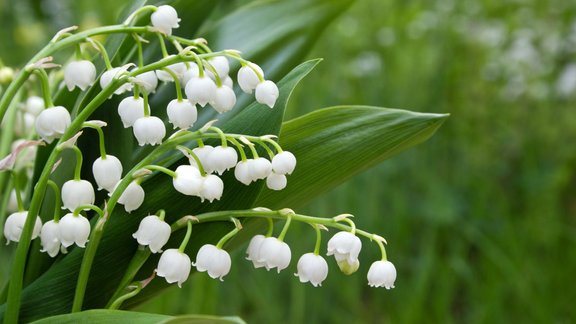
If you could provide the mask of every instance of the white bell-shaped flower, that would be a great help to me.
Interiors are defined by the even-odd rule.
[[[38,96],[32,96],[28,98],[27,99],[24,107],[25,111],[33,115],[34,116],[38,116],[45,108],[44,99]]]
[[[254,181],[267,178],[271,173],[272,171],[272,166],[270,161],[265,158],[261,157],[255,159],[249,164],[250,166],[249,168],[250,174],[252,181]]]
[[[191,127],[196,122],[197,118],[197,107],[188,101],[180,101],[177,99],[173,99],[175,100],[170,101],[167,107],[167,113],[169,120],[169,122],[173,124],[175,128],[187,129]]]
[[[164,277],[168,283],[172,283],[177,282],[178,286],[181,287],[183,282],[184,282],[188,279],[192,265],[190,259],[187,254],[181,252],[177,249],[168,249],[163,252],[161,256],[156,270],[156,274],[161,277]]]
[[[203,179],[199,171],[195,166],[189,165],[179,165],[175,171],[176,175],[173,179],[173,186],[177,191],[186,195],[195,196],[199,195],[202,188]]]
[[[156,253],[161,252],[162,247],[168,242],[171,233],[171,229],[170,225],[165,222],[155,215],[149,215],[141,220],[137,232],[132,235],[138,242],[141,245],[145,246],[149,246],[152,253]]]
[[[327,256],[334,255],[337,262],[340,262],[346,260],[350,264],[354,264],[357,259],[362,247],[362,244],[360,239],[352,233],[344,231],[340,231],[333,236],[328,242],[327,247],[328,249]]]
[[[143,146],[147,144],[154,145],[161,144],[163,139],[166,134],[166,130],[164,124],[160,118],[153,116],[144,116],[136,120],[133,127],[133,131],[136,138],[140,146]]]
[[[269,105],[270,109],[274,107],[275,103],[279,96],[279,90],[275,83],[267,79],[266,81],[259,83],[256,88],[255,93],[255,97],[258,103]]]
[[[7,244],[11,241],[15,242],[19,242],[28,214],[27,210],[21,212],[13,213],[7,217],[4,226],[4,236],[7,240]],[[42,225],[40,218],[37,215],[31,238],[32,240],[38,237],[41,231]]]
[[[230,256],[228,252],[215,246],[211,244],[207,244],[202,246],[199,250],[197,254],[196,261],[193,265],[196,267],[199,272],[207,272],[210,277],[214,279],[218,278],[223,282],[223,277],[229,273],[231,266],[231,260]]]
[[[194,148],[192,151],[198,158],[203,167],[205,172],[209,174],[213,172],[214,170],[210,164],[209,165],[208,157],[213,149],[214,149],[214,147],[210,145],[205,145],[203,146]],[[191,158],[189,163],[193,166],[198,167],[198,166],[195,159]]]
[[[130,213],[130,212],[139,208],[143,202],[145,197],[145,193],[142,187],[136,181],[132,181],[126,188],[119,198],[117,203],[124,205],[126,212]],[[109,194],[110,197],[118,185],[118,183],[114,188]]]
[[[231,147],[215,146],[206,157],[207,162],[215,172],[216,172],[220,175],[225,171],[235,167],[238,161],[238,157],[237,153],[235,149]]]
[[[296,164],[296,158],[291,152],[287,151],[282,151],[284,152],[279,153],[273,157],[272,162],[272,168],[274,173],[281,174],[290,174],[294,171]]]
[[[291,252],[290,248],[286,243],[281,241],[277,238],[273,237],[268,237],[263,240],[260,246],[260,249],[258,253],[258,263],[263,263],[266,269],[269,270],[275,268],[277,268],[278,273],[289,265],[291,258]]]
[[[394,288],[394,284],[396,279],[397,274],[395,266],[389,261],[377,261],[372,263],[367,275],[369,286],[374,287],[384,287],[388,289]]]
[[[247,65],[243,66],[239,69],[237,79],[238,79],[238,83],[243,91],[246,93],[251,94],[252,92],[257,86],[260,82],[258,75],[254,71],[255,68],[264,79],[264,73],[262,69],[255,63],[249,62]]]
[[[179,80],[182,80],[187,70],[187,68],[184,62],[178,62],[164,67],[174,73]],[[160,81],[167,82],[174,82],[174,80],[173,76],[169,73],[163,70],[156,70],[156,75]],[[166,58],[174,57],[173,56],[175,55],[171,55]]]
[[[42,247],[41,252],[45,252],[51,257],[55,257],[59,253],[61,246],[60,235],[60,229],[59,222],[53,221],[55,220],[51,220],[43,224],[40,235]]]
[[[229,88],[233,89],[234,83],[231,77],[227,76],[220,81],[222,81],[222,85]]]
[[[214,200],[219,200],[223,194],[224,185],[223,181],[216,175],[209,174],[204,177],[201,188],[199,196],[203,202],[204,198],[205,199],[211,202]]]
[[[137,119],[144,117],[144,111],[145,109],[144,104],[144,100],[142,97],[134,98],[134,96],[130,96],[125,98],[119,103],[118,110],[120,117],[125,128],[132,127]]]
[[[195,78],[199,77],[199,69],[197,64],[193,62],[187,62],[186,70],[185,71],[180,79],[181,85],[183,89],[189,81],[193,78]]]
[[[228,59],[224,56],[218,56],[208,59],[208,62],[213,66],[217,73],[220,78],[224,78],[228,76],[229,70],[229,63]]]
[[[60,238],[62,246],[66,248],[74,244],[82,248],[84,248],[90,234],[90,223],[87,218],[86,218],[81,215],[74,215],[73,213],[69,213],[62,217],[59,222],[60,232]]]
[[[111,69],[104,72],[100,78],[100,85],[102,89],[106,88],[113,80],[119,78],[126,72],[126,68],[122,67],[117,67]],[[132,83],[125,83],[115,90],[114,94],[118,95],[128,91],[132,90]]]
[[[63,209],[67,209],[73,212],[78,207],[82,205],[89,205],[94,204],[95,198],[95,193],[93,187],[91,183],[85,180],[69,180],[64,183],[62,187],[61,193]]]
[[[71,122],[71,116],[67,109],[61,106],[55,106],[44,110],[37,116],[35,124],[37,133],[45,142],[50,143],[55,139],[60,138],[69,126]]]
[[[153,93],[155,92],[158,85],[158,79],[156,73],[153,71],[149,71],[138,75],[135,78],[135,83],[139,85],[141,91],[148,94]],[[134,71],[137,70],[136,68]]]
[[[242,183],[246,185],[249,185],[253,180],[251,176],[250,168],[250,164],[255,160],[249,159],[247,160],[238,162],[234,170],[234,174],[236,179]]]
[[[172,35],[172,28],[178,28],[180,20],[181,20],[178,16],[177,12],[172,6],[166,5],[161,5],[154,11],[150,17],[151,22],[154,27],[159,31],[167,35]]]
[[[262,242],[265,240],[265,236],[260,234],[253,236],[249,244],[248,248],[246,252],[247,254],[246,259],[252,262],[255,268],[265,267],[265,262],[259,262],[259,253]]]
[[[321,283],[327,278],[328,270],[328,265],[325,259],[319,255],[312,253],[306,253],[300,257],[297,266],[298,271],[295,275],[299,277],[300,282],[304,283],[309,281],[314,287],[321,286]]]
[[[100,157],[93,162],[92,169],[93,175],[98,186],[98,190],[104,189],[108,191],[112,191],[114,187],[118,182],[121,178],[123,170],[122,164],[119,159],[112,155],[107,154],[105,159]]]
[[[273,171],[266,179],[266,184],[268,188],[274,190],[278,191],[283,189],[286,187],[287,183],[287,179],[285,175],[281,174],[277,174]]]
[[[211,104],[212,106],[217,112],[222,113],[232,110],[236,102],[236,96],[232,88],[225,86],[217,87],[214,94],[213,102],[212,100]]]
[[[64,81],[69,91],[71,91],[76,87],[77,87],[84,91],[93,84],[96,78],[96,69],[93,63],[87,60],[80,60],[78,61],[73,61],[67,64],[64,68]]]
[[[213,80],[208,77],[204,76],[202,77],[191,78],[187,83],[185,87],[185,92],[188,99],[192,104],[198,104],[203,107],[208,103],[213,101],[217,87]]]

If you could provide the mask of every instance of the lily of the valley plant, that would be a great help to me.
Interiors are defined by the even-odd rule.
[[[122,24],[77,31],[74,27],[63,30],[20,71],[3,93],[0,105],[3,139],[10,138],[13,143],[0,162],[1,176],[3,238],[16,249],[12,263],[11,279],[1,298],[0,318],[9,323],[95,308],[118,309],[137,299],[151,281],[162,281],[182,287],[193,270],[222,281],[234,268],[228,242],[246,227],[259,224],[263,231],[246,242],[246,258],[258,269],[293,272],[300,282],[319,287],[335,267],[346,274],[363,272],[370,287],[394,288],[397,270],[387,257],[384,238],[370,231],[357,229],[349,213],[326,218],[298,214],[288,206],[258,205],[258,193],[264,191],[273,197],[314,172],[296,144],[294,151],[277,136],[283,110],[292,88],[307,73],[305,64],[281,79],[270,77],[268,71],[233,49],[213,50],[205,39],[175,36],[186,15],[168,5],[154,6],[148,5],[135,10]],[[45,312],[29,309],[37,289],[48,289],[64,279],[56,275],[65,265],[71,274],[60,287],[74,285],[73,294],[57,291],[59,307]],[[293,260],[287,235],[296,222],[308,224],[316,236],[316,244]],[[366,270],[360,261],[363,244],[372,243],[382,256]],[[124,264],[108,264],[105,273],[119,271],[120,276],[101,278],[105,253],[119,253],[128,257]],[[43,273],[31,274],[28,262],[34,258],[43,260]],[[214,229],[206,223],[218,224],[221,230],[196,240],[197,233]],[[125,42],[120,46],[112,41],[103,44],[103,35]],[[322,231],[331,236],[326,245],[322,243]],[[421,129],[411,129],[406,136],[421,134]],[[364,144],[340,142],[351,147]],[[274,234],[278,224],[283,226],[279,234]],[[327,261],[325,256],[333,256],[335,261]],[[31,283],[23,279],[33,276]],[[106,282],[101,288],[98,280]]]

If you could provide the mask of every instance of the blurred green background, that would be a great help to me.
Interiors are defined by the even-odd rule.
[[[365,276],[370,263],[379,257],[376,245],[365,242],[359,271],[350,277],[340,274],[334,261],[329,259],[330,272],[321,289],[299,283],[293,275],[295,265],[279,274],[253,269],[240,250],[233,255],[233,269],[223,283],[196,273],[182,289],[172,288],[138,310],[168,314],[201,313],[225,315],[238,314],[250,323],[319,323],[508,322],[515,321],[568,323],[576,320],[576,288],[572,282],[576,271],[576,152],[572,144],[576,134],[576,3],[562,0],[470,1],[443,0],[427,1],[358,0],[328,28],[312,49],[310,57],[324,57],[324,61],[299,87],[290,101],[287,119],[328,105],[363,104],[453,114],[431,140],[359,176],[322,197],[299,212],[328,217],[347,212],[355,214],[358,227],[382,234],[388,241],[388,255],[399,271],[395,290],[368,288]],[[59,0],[43,1],[0,0],[0,56],[7,65],[20,66],[58,29],[75,24],[85,27],[116,22],[118,1]],[[294,226],[287,236],[295,260],[314,246],[314,233],[306,226]],[[225,13],[249,1],[228,1],[215,14]]]

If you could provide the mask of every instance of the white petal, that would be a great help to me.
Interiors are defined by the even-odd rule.
[[[122,165],[119,159],[112,155],[107,154],[105,160],[101,157],[95,160],[92,167],[93,175],[98,186],[98,190],[104,189],[108,191],[111,191],[121,178],[123,169]]]

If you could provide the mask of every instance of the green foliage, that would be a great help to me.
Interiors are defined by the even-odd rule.
[[[246,322],[237,317],[223,317],[204,315],[193,315],[171,316],[155,314],[112,310],[91,310],[82,312],[70,314],[55,316],[32,322],[35,324],[64,324],[68,323],[72,324],[80,322],[85,324],[110,323],[115,323],[120,322],[124,323],[145,324],[176,324],[180,323],[199,324],[207,324],[211,323],[218,324],[241,324]]]

